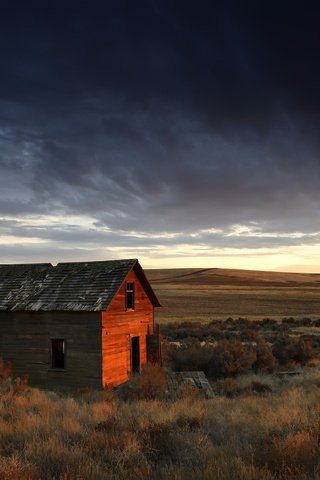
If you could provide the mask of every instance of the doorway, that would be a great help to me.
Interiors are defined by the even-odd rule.
[[[140,336],[136,336],[131,338],[131,367],[132,373],[135,373],[140,371]]]

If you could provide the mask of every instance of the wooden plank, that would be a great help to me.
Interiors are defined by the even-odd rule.
[[[0,355],[12,364],[15,375],[21,375],[28,374],[31,384],[49,388],[65,386],[70,388],[90,386],[96,388],[102,387],[101,362],[101,326],[99,312],[0,312]],[[51,338],[65,338],[66,347],[65,370],[61,372],[51,370],[51,360],[50,356]]]
[[[102,312],[101,316],[102,326],[102,351],[103,373],[103,384],[108,385],[117,385],[127,380],[131,373],[131,338],[138,336],[140,339],[140,366],[144,365],[147,360],[147,351],[146,338],[147,334],[153,332],[153,306],[133,270],[128,275],[124,283],[106,312]],[[125,282],[133,282],[135,285],[135,306],[134,310],[126,310],[125,303]]]
[[[127,380],[131,372],[131,338],[136,336],[140,337],[140,365],[147,362],[147,353],[146,336],[154,331],[153,316],[154,307],[145,292],[136,275],[133,271],[128,274],[126,281],[135,283],[135,310],[125,310],[125,283],[123,284],[106,312],[4,312],[0,312],[0,355],[13,364],[14,370],[17,375],[29,374],[31,384],[52,387],[65,385],[71,387],[89,386],[99,387],[103,384],[110,385],[116,385]],[[65,340],[66,350],[65,371],[59,372],[51,370],[50,347],[51,338],[60,338]]]

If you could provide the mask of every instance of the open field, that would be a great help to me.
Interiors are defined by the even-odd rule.
[[[199,321],[204,322],[216,319],[220,319],[244,317],[252,320],[268,317],[279,319],[286,317],[301,317],[320,318],[320,274],[304,274],[222,269],[171,269],[147,270],[146,273],[163,307],[156,310],[156,321],[160,323],[174,321]]]
[[[164,307],[158,310],[156,319],[167,329],[166,337],[178,335],[179,340],[183,329],[190,343],[182,348],[166,343],[165,366],[178,370],[202,370],[206,372],[216,395],[208,400],[190,385],[184,385],[171,396],[168,392],[166,375],[151,365],[117,391],[81,391],[57,393],[30,388],[23,382],[14,389],[0,389],[0,480],[137,480],[143,478],[147,480],[319,480],[320,470],[320,389],[319,322],[291,321],[284,322],[232,320],[207,323],[211,320],[242,316],[253,320],[269,317],[276,319],[290,316],[320,318],[320,275],[302,275],[210,269],[206,270],[155,270],[146,272]],[[173,324],[172,321],[184,322],[189,320],[207,322],[200,324]],[[0,375],[5,378],[6,367],[4,363]]]
[[[258,480],[315,480],[319,478],[320,469],[319,420],[319,394],[320,378],[319,371],[313,369],[311,373],[276,383],[273,376],[247,377],[236,380],[240,390],[235,398],[220,395],[208,401],[189,391],[173,402],[159,399],[122,401],[110,392],[87,392],[75,397],[61,397],[51,392],[28,389],[18,395],[5,394],[0,396],[0,479],[5,480],[126,480],[166,480]],[[248,390],[247,385],[253,380],[269,384],[272,392],[258,394]]]

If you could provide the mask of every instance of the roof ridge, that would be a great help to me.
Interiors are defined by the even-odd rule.
[[[60,262],[55,266],[66,265],[85,265],[90,264],[88,265],[95,264],[103,264],[110,263],[131,262],[136,262],[139,260],[136,258],[132,258],[128,259],[121,259],[105,260],[91,261],[71,262]]]
[[[146,293],[153,304],[158,307],[159,303],[137,259],[122,259],[120,260],[112,260],[85,262],[62,262],[54,266],[50,264],[26,264],[20,267],[13,265],[0,268],[0,310],[40,310],[53,311],[74,310],[99,311],[106,310],[112,300],[119,290],[129,272],[134,270]]]
[[[54,266],[50,263],[24,263],[18,264],[12,263],[14,264],[0,264],[0,268],[3,267],[8,267],[12,268],[19,267],[36,267],[40,266],[45,267],[52,267]]]

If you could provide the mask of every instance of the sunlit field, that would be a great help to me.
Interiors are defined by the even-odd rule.
[[[186,389],[174,400],[158,399],[146,400],[133,399],[121,400],[112,392],[88,392],[69,397],[28,388],[17,394],[1,394],[0,399],[0,479],[5,480],[28,480],[51,479],[63,480],[146,479],[195,479],[240,480],[303,479],[318,479],[320,471],[320,448],[319,444],[320,426],[320,372],[313,369],[311,373],[284,380],[277,380],[272,376],[239,377],[237,381],[238,391],[235,397],[220,394],[211,400],[202,399],[196,392]],[[270,391],[266,393],[256,393],[247,387],[254,380],[270,385]]]
[[[201,370],[206,373],[215,396],[209,399],[191,385],[181,385],[173,394],[167,388],[167,373],[159,367],[149,365],[139,374],[115,391],[43,391],[30,387],[26,382],[10,383],[10,370],[6,364],[0,363],[0,480],[7,480],[206,480],[320,480],[320,275],[211,270],[202,271],[188,270],[146,272],[164,307],[157,309],[156,320],[161,322],[164,370]]]
[[[268,316],[278,320],[284,317],[301,317],[320,318],[320,274],[302,274],[216,269],[170,269],[168,270],[147,270],[147,275],[154,289],[161,301],[163,308],[156,309],[156,319],[159,323],[173,321],[198,321],[205,322],[215,319],[220,319],[244,317],[250,319],[261,319]]]

